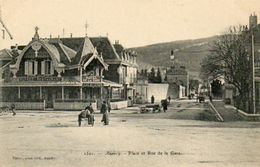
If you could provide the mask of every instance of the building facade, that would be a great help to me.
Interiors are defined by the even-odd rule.
[[[131,68],[136,68],[136,55],[127,53],[129,57],[126,62],[132,61],[128,65],[122,60],[109,40],[103,37],[93,38],[86,37],[78,38],[56,38],[44,39],[39,37],[38,28],[36,28],[34,36],[28,45],[16,47],[10,51],[5,49],[1,51],[0,58],[2,63],[1,68],[2,77],[0,85],[1,89],[0,101],[6,104],[15,103],[18,109],[56,109],[64,110],[82,109],[88,103],[93,103],[93,105],[98,107],[103,100],[114,100],[118,101],[126,99],[125,94],[129,88],[128,83],[125,79],[128,73],[126,71]]]
[[[169,89],[168,96],[170,96],[172,98],[181,98],[185,97],[189,95],[189,76],[187,71],[184,66],[172,66],[171,68],[166,71],[166,81],[167,81],[169,85]]]

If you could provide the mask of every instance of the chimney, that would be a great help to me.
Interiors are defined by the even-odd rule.
[[[254,12],[253,16],[252,13],[249,18],[249,29],[253,28],[257,26],[257,16]]]
[[[119,40],[115,40],[115,44],[119,44]]]
[[[70,32],[70,38],[74,37],[73,36],[72,32],[71,34]]]

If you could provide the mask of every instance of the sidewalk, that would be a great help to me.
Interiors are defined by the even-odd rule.
[[[224,121],[224,122],[237,121],[241,121],[246,120],[241,116],[240,116],[234,108],[225,108],[225,105],[223,101],[219,101],[219,100],[217,101],[213,100],[212,103],[221,116],[223,117]]]

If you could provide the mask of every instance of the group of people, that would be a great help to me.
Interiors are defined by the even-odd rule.
[[[91,102],[90,104],[86,106],[86,107],[78,116],[78,125],[80,128],[82,120],[83,119],[87,119],[88,123],[88,125],[90,125],[94,126],[95,119],[94,116],[94,112]],[[101,122],[105,123],[103,124],[105,125],[109,125],[109,116],[108,114],[110,113],[111,107],[109,102],[103,101],[102,105],[101,106],[100,113],[102,114],[102,118]]]

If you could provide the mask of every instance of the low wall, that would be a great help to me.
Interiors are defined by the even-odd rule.
[[[119,101],[117,102],[110,102],[111,109],[118,109],[127,108],[128,106],[128,101]]]
[[[54,106],[53,104],[54,110],[66,110],[64,111],[69,110],[81,110],[85,109],[85,107],[90,103],[82,102],[54,102]],[[92,108],[95,110],[97,110],[97,103],[92,103]]]
[[[6,106],[10,107],[12,103],[13,104],[15,105],[15,109],[22,110],[44,110],[44,103],[42,102],[0,102],[0,106]]]

